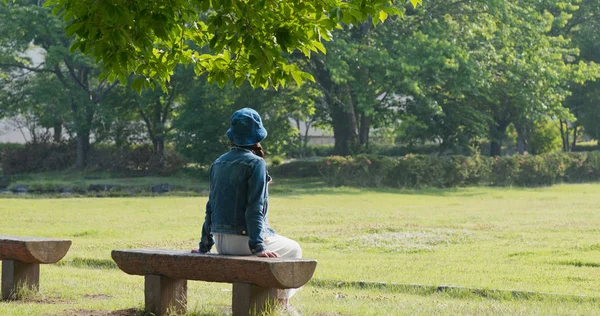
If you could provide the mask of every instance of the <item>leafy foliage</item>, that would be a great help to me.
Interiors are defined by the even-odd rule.
[[[594,6],[578,7],[575,1],[547,2],[525,1],[473,1],[461,2],[456,6],[444,6],[443,2],[433,1],[407,17],[419,22],[401,43],[407,43],[405,51],[410,53],[412,59],[406,58],[404,69],[414,69],[414,75],[410,76],[415,88],[406,92],[412,99],[406,103],[402,119],[403,135],[407,141],[437,141],[444,147],[455,145],[469,146],[473,140],[486,136],[492,144],[490,155],[499,155],[509,124],[515,124],[521,140],[526,137],[524,131],[530,128],[538,121],[549,115],[565,119],[572,119],[571,113],[563,107],[564,100],[571,92],[572,83],[593,80],[599,75],[598,66],[588,59],[576,60],[579,51],[563,33],[574,12],[598,11]]]
[[[39,2],[25,0],[12,2],[7,6],[0,6],[0,70],[6,74],[2,79],[5,87],[0,94],[0,115],[5,116],[24,115],[33,116],[39,126],[54,129],[55,142],[60,142],[64,128],[71,137],[76,138],[78,147],[76,165],[85,168],[90,147],[90,141],[92,133],[108,126],[116,117],[99,115],[118,113],[123,115],[123,111],[114,111],[119,105],[111,95],[117,88],[117,84],[110,84],[105,80],[97,80],[100,70],[99,66],[90,58],[80,53],[70,53],[71,36],[64,32],[65,23],[51,13],[51,9],[39,6]],[[27,53],[32,44],[44,58],[36,64]]]
[[[217,82],[222,86],[229,81],[234,81],[238,86],[247,80],[255,87],[280,86],[293,80],[299,83],[311,77],[286,60],[285,56],[297,50],[308,57],[314,52],[326,52],[321,40],[328,40],[331,32],[341,23],[355,24],[372,16],[375,22],[385,20],[389,14],[396,15],[401,13],[391,5],[393,0],[356,0],[284,1],[178,0],[168,2],[139,0],[100,1],[89,3],[73,0],[49,0],[45,5],[53,7],[53,12],[61,15],[69,23],[66,30],[68,36],[76,34],[78,38],[70,50],[80,50],[102,61],[107,70],[102,77],[112,82],[117,79],[125,83],[131,72],[145,77],[134,82],[133,87],[139,90],[153,85],[157,82],[164,88],[177,64],[193,64],[197,74],[207,73],[209,82]],[[415,6],[420,0],[410,0]]]
[[[542,154],[560,150],[562,145],[561,138],[559,130],[556,126],[556,122],[553,122],[550,118],[545,118],[535,123],[534,127],[528,136],[528,140],[527,142],[530,154]]]
[[[232,112],[244,107],[252,107],[260,113],[265,127],[269,132],[268,136],[262,143],[268,156],[279,155],[291,146],[291,142],[297,134],[288,120],[290,113],[294,108],[284,106],[284,96],[271,90],[252,89],[247,83],[238,88],[228,84],[222,89],[214,84],[208,83],[204,77],[195,79],[194,86],[187,94],[177,116],[173,121],[174,130],[173,135],[177,150],[194,162],[209,163],[229,149],[230,144],[226,136],[226,132],[229,126],[229,119]]]

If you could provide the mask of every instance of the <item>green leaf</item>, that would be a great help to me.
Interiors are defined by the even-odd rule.
[[[242,85],[245,80],[245,78],[243,77],[238,77],[237,79],[236,77],[235,84],[237,88],[238,86],[238,88]]]
[[[389,14],[384,11],[380,11],[379,14],[379,19],[382,23],[383,22],[387,19],[388,15]]]
[[[67,37],[69,37],[76,33],[79,30],[84,26],[82,23],[73,23],[65,27],[65,32]]]
[[[140,95],[145,82],[146,82],[146,78],[142,77],[141,77],[134,80],[131,85],[132,89],[134,89]]]
[[[402,15],[402,12],[395,7],[383,6],[379,8],[383,11],[389,14],[390,15]]]
[[[209,10],[210,6],[210,0],[203,0],[201,6],[202,11],[206,12],[207,11]]]
[[[312,45],[315,47],[324,54],[326,53],[326,50],[324,46],[321,42],[317,41],[312,41]]]
[[[71,54],[74,54],[81,45],[81,42],[79,41],[74,42],[71,46],[69,50]]]
[[[414,7],[415,7],[420,4],[422,4],[422,0],[410,0],[410,1],[413,6]]]
[[[305,72],[301,72],[303,78],[308,80],[314,83],[315,81],[315,79],[313,75],[309,73]]]
[[[163,93],[168,94],[169,92],[165,81],[162,80],[159,82],[160,86],[160,87]]]
[[[120,74],[118,77],[120,82],[122,85],[126,85],[127,83],[127,76],[123,74]]]
[[[293,70],[290,72],[294,80],[298,86],[301,86],[303,82],[302,77],[302,75],[300,71],[296,70]]]

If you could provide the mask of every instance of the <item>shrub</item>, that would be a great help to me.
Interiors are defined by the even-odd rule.
[[[479,156],[470,157],[466,156],[453,156],[441,157],[425,155],[408,155],[399,159],[397,164],[394,169],[390,170],[390,175],[385,182],[393,187],[412,188],[435,187],[440,188],[473,185],[486,181],[489,176],[489,164],[487,160]]]
[[[314,146],[310,146],[308,150],[311,150],[315,153],[307,156],[312,156],[323,157],[330,156],[334,155],[334,145],[312,145]]]
[[[431,163],[438,160],[433,157],[422,155],[407,155],[402,158],[398,159],[398,162],[390,172],[388,177],[386,179],[385,183],[393,187],[408,188],[416,188],[432,186],[438,186],[443,176],[441,173],[441,164]]]
[[[380,155],[394,157],[402,157],[409,154],[418,154],[425,155],[436,154],[440,151],[439,145],[435,144],[411,145],[393,145],[377,144],[373,144],[367,149],[365,149],[365,152],[374,155]]]
[[[334,156],[323,159],[318,167],[319,172],[323,177],[327,184],[333,186],[340,186],[344,185],[366,187],[378,187],[383,185],[388,172],[396,162],[391,158],[382,156],[366,155],[360,155],[355,157],[348,157]]]
[[[511,186],[516,184],[516,179],[518,178],[520,167],[519,159],[522,159],[521,156],[510,156],[506,157],[493,157],[490,179],[491,183],[495,185],[502,186]]]
[[[359,155],[355,160],[357,161],[361,171],[357,174],[358,178],[356,179],[359,186],[376,187],[384,186],[384,181],[388,174],[389,170],[393,168],[397,161],[389,157],[373,155]]]
[[[368,148],[363,148],[361,151],[362,154],[394,157],[402,157],[408,154],[422,154],[426,155],[431,154],[437,154],[439,151],[439,145],[435,144],[415,145],[405,145],[379,144],[371,144]],[[335,155],[333,145],[309,145],[306,149],[304,156],[309,157],[326,157]],[[287,153],[291,157],[300,157],[300,152],[295,151]]]
[[[76,157],[75,145],[68,143],[51,144],[45,143],[40,143],[38,144],[27,144],[20,148],[17,147],[5,152],[2,159],[2,168],[5,175],[34,172],[40,172],[58,170],[63,170],[73,165]]]
[[[282,165],[280,164],[284,161],[283,157],[279,156],[274,156],[271,158],[271,162],[273,166],[277,166]]]
[[[571,165],[574,157],[568,154],[556,153],[552,153],[550,154],[535,156],[523,156],[519,161],[520,167],[520,171],[516,181],[516,185],[521,186],[542,186],[551,185],[557,183],[564,182],[565,180],[567,166]]]
[[[600,181],[600,152],[591,152],[587,153],[582,153],[572,154],[572,161],[568,168],[567,167],[565,177],[567,182],[578,183],[585,182]]]
[[[533,187],[550,185],[563,182],[581,182],[600,181],[600,152],[574,154],[554,153],[536,156],[531,155],[506,157],[454,156],[407,155],[401,158],[395,158],[372,155],[360,155],[353,157],[330,156],[314,161],[297,161],[278,166],[275,170],[282,177],[314,176],[316,170],[328,186],[340,186],[376,187],[385,186],[403,188],[420,188],[431,187],[444,188],[474,185],[519,186]]]
[[[10,176],[0,176],[0,189],[2,189],[6,188],[10,185],[12,180]]]
[[[5,153],[12,151],[19,150],[25,147],[25,145],[24,144],[14,143],[0,143],[0,161],[1,163],[2,155]]]
[[[357,166],[353,164],[353,157],[331,156],[332,157],[327,157],[322,160],[318,167],[319,172],[322,176],[326,184],[330,186],[335,186],[350,185],[351,180],[351,176],[352,170],[356,169]]]
[[[296,177],[300,178],[311,177],[319,177],[320,175],[318,168],[320,161],[318,160],[297,160],[269,168],[269,172],[278,177]]]
[[[90,150],[88,158],[88,168],[123,173],[133,173],[139,175],[153,174],[166,175],[171,175],[184,166],[186,163],[170,145],[165,148],[164,157],[162,164],[153,153],[152,146],[148,145],[141,145],[125,148],[118,148],[112,145],[98,145]],[[3,172],[7,175],[26,173],[64,170],[74,165],[76,158],[76,146],[72,143],[49,144],[42,143],[40,144],[27,144],[4,152],[2,160]]]

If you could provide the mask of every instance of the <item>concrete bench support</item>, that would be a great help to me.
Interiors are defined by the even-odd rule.
[[[228,256],[213,254],[194,254],[184,251],[161,249],[133,249],[131,250],[112,250],[112,257],[122,271],[132,275],[141,275],[145,277],[145,310],[156,315],[166,315],[171,312],[185,313],[187,297],[187,280],[229,283],[233,284],[232,307],[233,315],[258,315],[276,300],[277,289],[287,289],[300,287],[310,280],[318,263],[314,260],[300,259],[260,258],[252,256]]]
[[[268,304],[274,304],[277,298],[277,288],[266,288],[257,286],[252,284],[238,283],[233,283],[232,304],[232,312],[233,316],[259,315],[266,310]]]
[[[187,280],[173,279],[164,276],[156,275],[145,275],[145,311],[159,315],[166,315],[170,313],[185,313],[187,306]]]
[[[71,244],[71,240],[54,239],[31,237],[0,236],[0,260],[2,260],[2,274],[1,287],[3,300],[18,299],[17,295],[20,287],[26,287],[31,290],[39,291],[40,269],[40,264],[56,263],[65,256]]]
[[[35,291],[39,291],[39,276],[40,266],[36,263],[24,263],[13,260],[2,260],[2,299],[7,300],[16,298],[16,295],[19,288],[24,287]]]

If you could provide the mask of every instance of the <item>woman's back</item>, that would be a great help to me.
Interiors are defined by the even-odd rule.
[[[247,149],[237,147],[233,147],[230,151],[218,158],[212,165],[210,171],[210,194],[209,199],[212,212],[212,224],[214,231],[246,235],[246,211],[265,215],[267,206],[266,167],[264,160]]]

